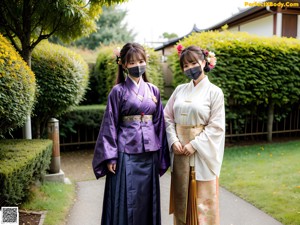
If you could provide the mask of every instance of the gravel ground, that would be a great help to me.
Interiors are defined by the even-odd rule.
[[[79,150],[65,151],[61,151],[61,168],[65,174],[65,177],[70,179],[73,182],[91,180],[95,179],[95,177],[92,168],[93,149],[77,149]]]

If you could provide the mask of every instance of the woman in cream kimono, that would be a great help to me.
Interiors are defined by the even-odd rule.
[[[224,152],[225,130],[225,119],[224,98],[222,90],[210,82],[204,72],[207,72],[215,66],[216,59],[213,53],[195,46],[191,46],[182,50],[183,47],[180,44],[177,48],[180,56],[180,65],[185,75],[192,80],[188,83],[179,85],[175,90],[169,100],[164,110],[168,143],[170,148],[171,160],[171,186],[170,213],[174,213],[174,225],[219,225],[218,182]],[[195,189],[193,194],[191,186],[194,179]],[[196,195],[194,200],[191,198]],[[193,203],[195,206],[193,210]]]

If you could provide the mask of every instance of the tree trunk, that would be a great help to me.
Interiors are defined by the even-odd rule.
[[[272,133],[273,129],[274,113],[274,103],[271,101],[268,106],[268,114],[267,131],[267,140],[268,142],[272,142]]]
[[[34,131],[33,134],[33,138],[38,139],[40,139],[40,135],[41,137],[40,132],[40,121],[38,120],[34,120],[35,133]]]
[[[22,43],[22,51],[21,53],[22,57],[24,60],[28,65],[31,69],[31,61],[32,51],[29,46],[30,46],[30,41],[25,41],[25,43]],[[26,122],[23,128],[23,138],[26,139],[32,139],[31,121],[31,117],[32,116],[28,115],[26,121]],[[26,45],[27,42],[27,47]]]

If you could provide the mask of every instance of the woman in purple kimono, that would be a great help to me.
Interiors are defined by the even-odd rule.
[[[163,110],[160,97],[159,89],[148,81],[146,74],[146,54],[144,49],[141,45],[134,43],[127,43],[121,50],[119,56],[117,56],[118,70],[117,84],[112,89],[109,95],[106,110],[104,115],[95,148],[93,162],[93,167],[95,175],[97,179],[106,175],[106,181],[103,206],[102,219],[101,225],[161,225],[160,200],[159,175],[163,175],[169,166],[169,155],[166,138]],[[126,78],[123,73],[127,74]]]

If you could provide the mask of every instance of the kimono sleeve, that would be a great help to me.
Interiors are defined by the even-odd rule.
[[[170,160],[169,153],[166,136],[165,125],[163,108],[162,104],[159,90],[155,87],[153,91],[157,101],[157,105],[155,114],[153,116],[153,123],[155,131],[159,139],[161,148],[160,149],[159,153],[160,165],[160,174],[161,176],[166,172],[170,165]]]
[[[118,158],[117,139],[117,135],[119,119],[120,99],[120,94],[118,89],[114,87],[109,95],[105,112],[103,116],[102,122],[96,143],[94,151],[94,155],[92,163],[94,173],[97,179],[107,174],[107,165],[106,167],[107,162]]]
[[[204,160],[208,167],[215,175],[219,176],[224,153],[225,133],[225,114],[224,101],[224,97],[223,93],[221,89],[215,89],[211,94],[211,104],[210,117],[208,123],[203,131],[190,142],[194,149],[196,149],[198,156]]]

